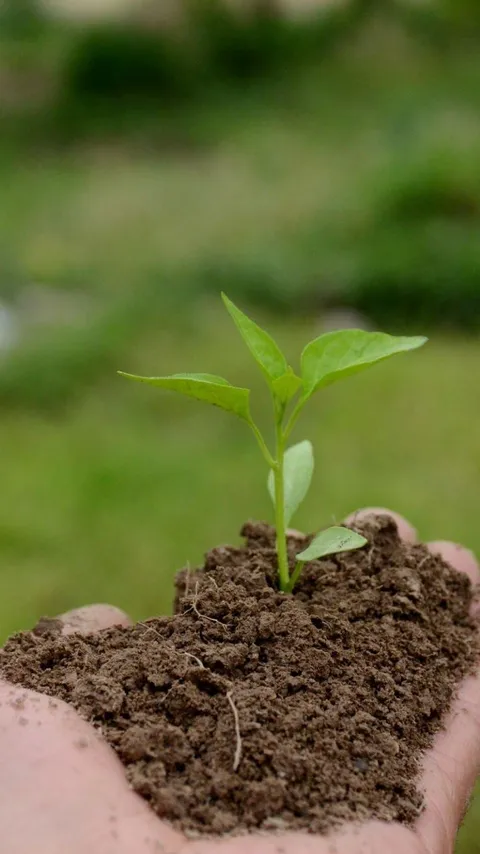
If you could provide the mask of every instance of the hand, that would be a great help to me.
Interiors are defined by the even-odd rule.
[[[414,829],[372,821],[360,827],[346,827],[334,835],[323,838],[301,834],[187,842],[184,837],[159,820],[143,800],[130,790],[121,766],[115,755],[90,726],[66,705],[43,696],[0,682],[0,837],[2,854],[168,854],[451,854],[458,826],[463,817],[471,790],[480,767],[480,673],[465,681],[449,718],[446,730],[437,735],[434,746],[424,759],[422,786],[425,791],[426,807]],[[95,606],[64,615],[65,631],[93,631],[117,624],[128,625],[128,619],[116,609],[105,606]],[[476,584],[480,576],[477,564],[471,553],[450,543],[439,542],[430,544],[431,551],[442,554],[458,571],[466,572]],[[415,533],[406,521],[392,513],[405,540],[415,541]]]

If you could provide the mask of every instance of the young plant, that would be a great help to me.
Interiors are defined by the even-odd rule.
[[[222,377],[203,373],[176,374],[165,377],[145,377],[119,372],[124,377],[174,391],[211,404],[237,415],[249,425],[269,468],[268,487],[275,509],[277,561],[280,590],[292,592],[306,562],[333,554],[356,549],[366,545],[366,539],[348,528],[335,527],[321,532],[305,550],[298,554],[294,572],[290,574],[287,547],[287,529],[294,514],[305,497],[311,484],[314,467],[313,447],[308,440],[287,448],[289,438],[305,405],[318,390],[367,368],[396,354],[418,348],[426,342],[426,337],[394,337],[383,333],[354,330],[335,331],[320,336],[306,346],[301,357],[301,377],[296,374],[271,336],[239,310],[226,295],[222,294],[223,301],[244,341],[264,375],[273,401],[275,446],[272,452],[252,417],[249,404],[250,390],[233,386]]]

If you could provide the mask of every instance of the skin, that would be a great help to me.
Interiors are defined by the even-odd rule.
[[[436,738],[434,747],[424,758],[421,785],[425,792],[426,807],[413,830],[398,825],[371,822],[358,827],[348,827],[328,838],[297,834],[189,842],[155,817],[143,800],[130,790],[121,766],[113,752],[75,712],[66,705],[0,682],[0,834],[3,854],[160,854],[387,854],[451,854],[458,826],[463,817],[475,779],[480,769],[480,673],[464,682],[444,730]],[[92,606],[64,615],[65,632],[80,631],[87,633],[116,624],[128,625],[128,619],[122,612],[108,606]],[[451,543],[437,542],[429,544],[431,550],[444,556],[458,571],[467,573],[475,584],[480,578],[477,562],[470,552]],[[414,542],[417,534],[406,521],[392,513],[405,540]],[[356,518],[379,510],[361,510]]]

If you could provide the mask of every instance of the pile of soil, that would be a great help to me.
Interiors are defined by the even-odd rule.
[[[179,574],[174,616],[152,619],[131,628],[114,628],[89,637],[62,635],[55,621],[42,621],[35,631],[10,638],[0,659],[2,675],[17,684],[66,700],[99,729],[123,762],[128,780],[158,815],[189,835],[239,833],[247,831],[301,829],[321,834],[343,821],[373,818],[412,823],[422,809],[422,796],[417,787],[420,758],[440,726],[461,678],[473,668],[478,656],[476,626],[469,615],[473,593],[469,580],[421,546],[402,544],[392,519],[383,516],[356,529],[367,535],[369,546],[360,551],[308,564],[293,597],[277,592],[274,531],[266,525],[249,523],[242,530],[247,542],[243,548],[221,547],[209,552],[203,569]],[[311,540],[293,537],[288,544],[293,567],[294,554]]]

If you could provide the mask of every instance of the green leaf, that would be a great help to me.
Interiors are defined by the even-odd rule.
[[[133,380],[180,393],[191,398],[207,402],[220,408],[235,414],[249,423],[251,423],[249,403],[250,390],[233,386],[226,380],[221,377],[205,373],[177,374],[166,377],[143,377],[118,371],[120,375]]]
[[[364,537],[357,533],[346,528],[340,527],[333,527],[318,534],[307,549],[296,555],[298,561],[305,562],[321,558],[330,555],[357,549],[366,545],[368,541]]]
[[[396,337],[382,333],[359,330],[343,330],[324,334],[306,346],[302,355],[302,372],[304,384],[304,399],[309,398],[315,391],[336,381],[365,369],[394,355],[421,347],[428,339],[424,337]]]
[[[280,377],[272,381],[272,390],[276,398],[282,403],[288,403],[302,385],[302,381],[301,378],[297,377],[291,368],[289,368],[287,373]]]
[[[288,449],[285,454],[284,461],[284,491],[285,525],[289,524],[292,517],[304,499],[310,486],[314,469],[313,445],[307,440]],[[268,479],[268,489],[275,507],[275,485],[274,472],[270,471]]]
[[[271,336],[239,310],[223,292],[222,299],[225,305],[247,346],[271,385],[273,381],[283,377],[289,370],[287,362],[282,352]]]

